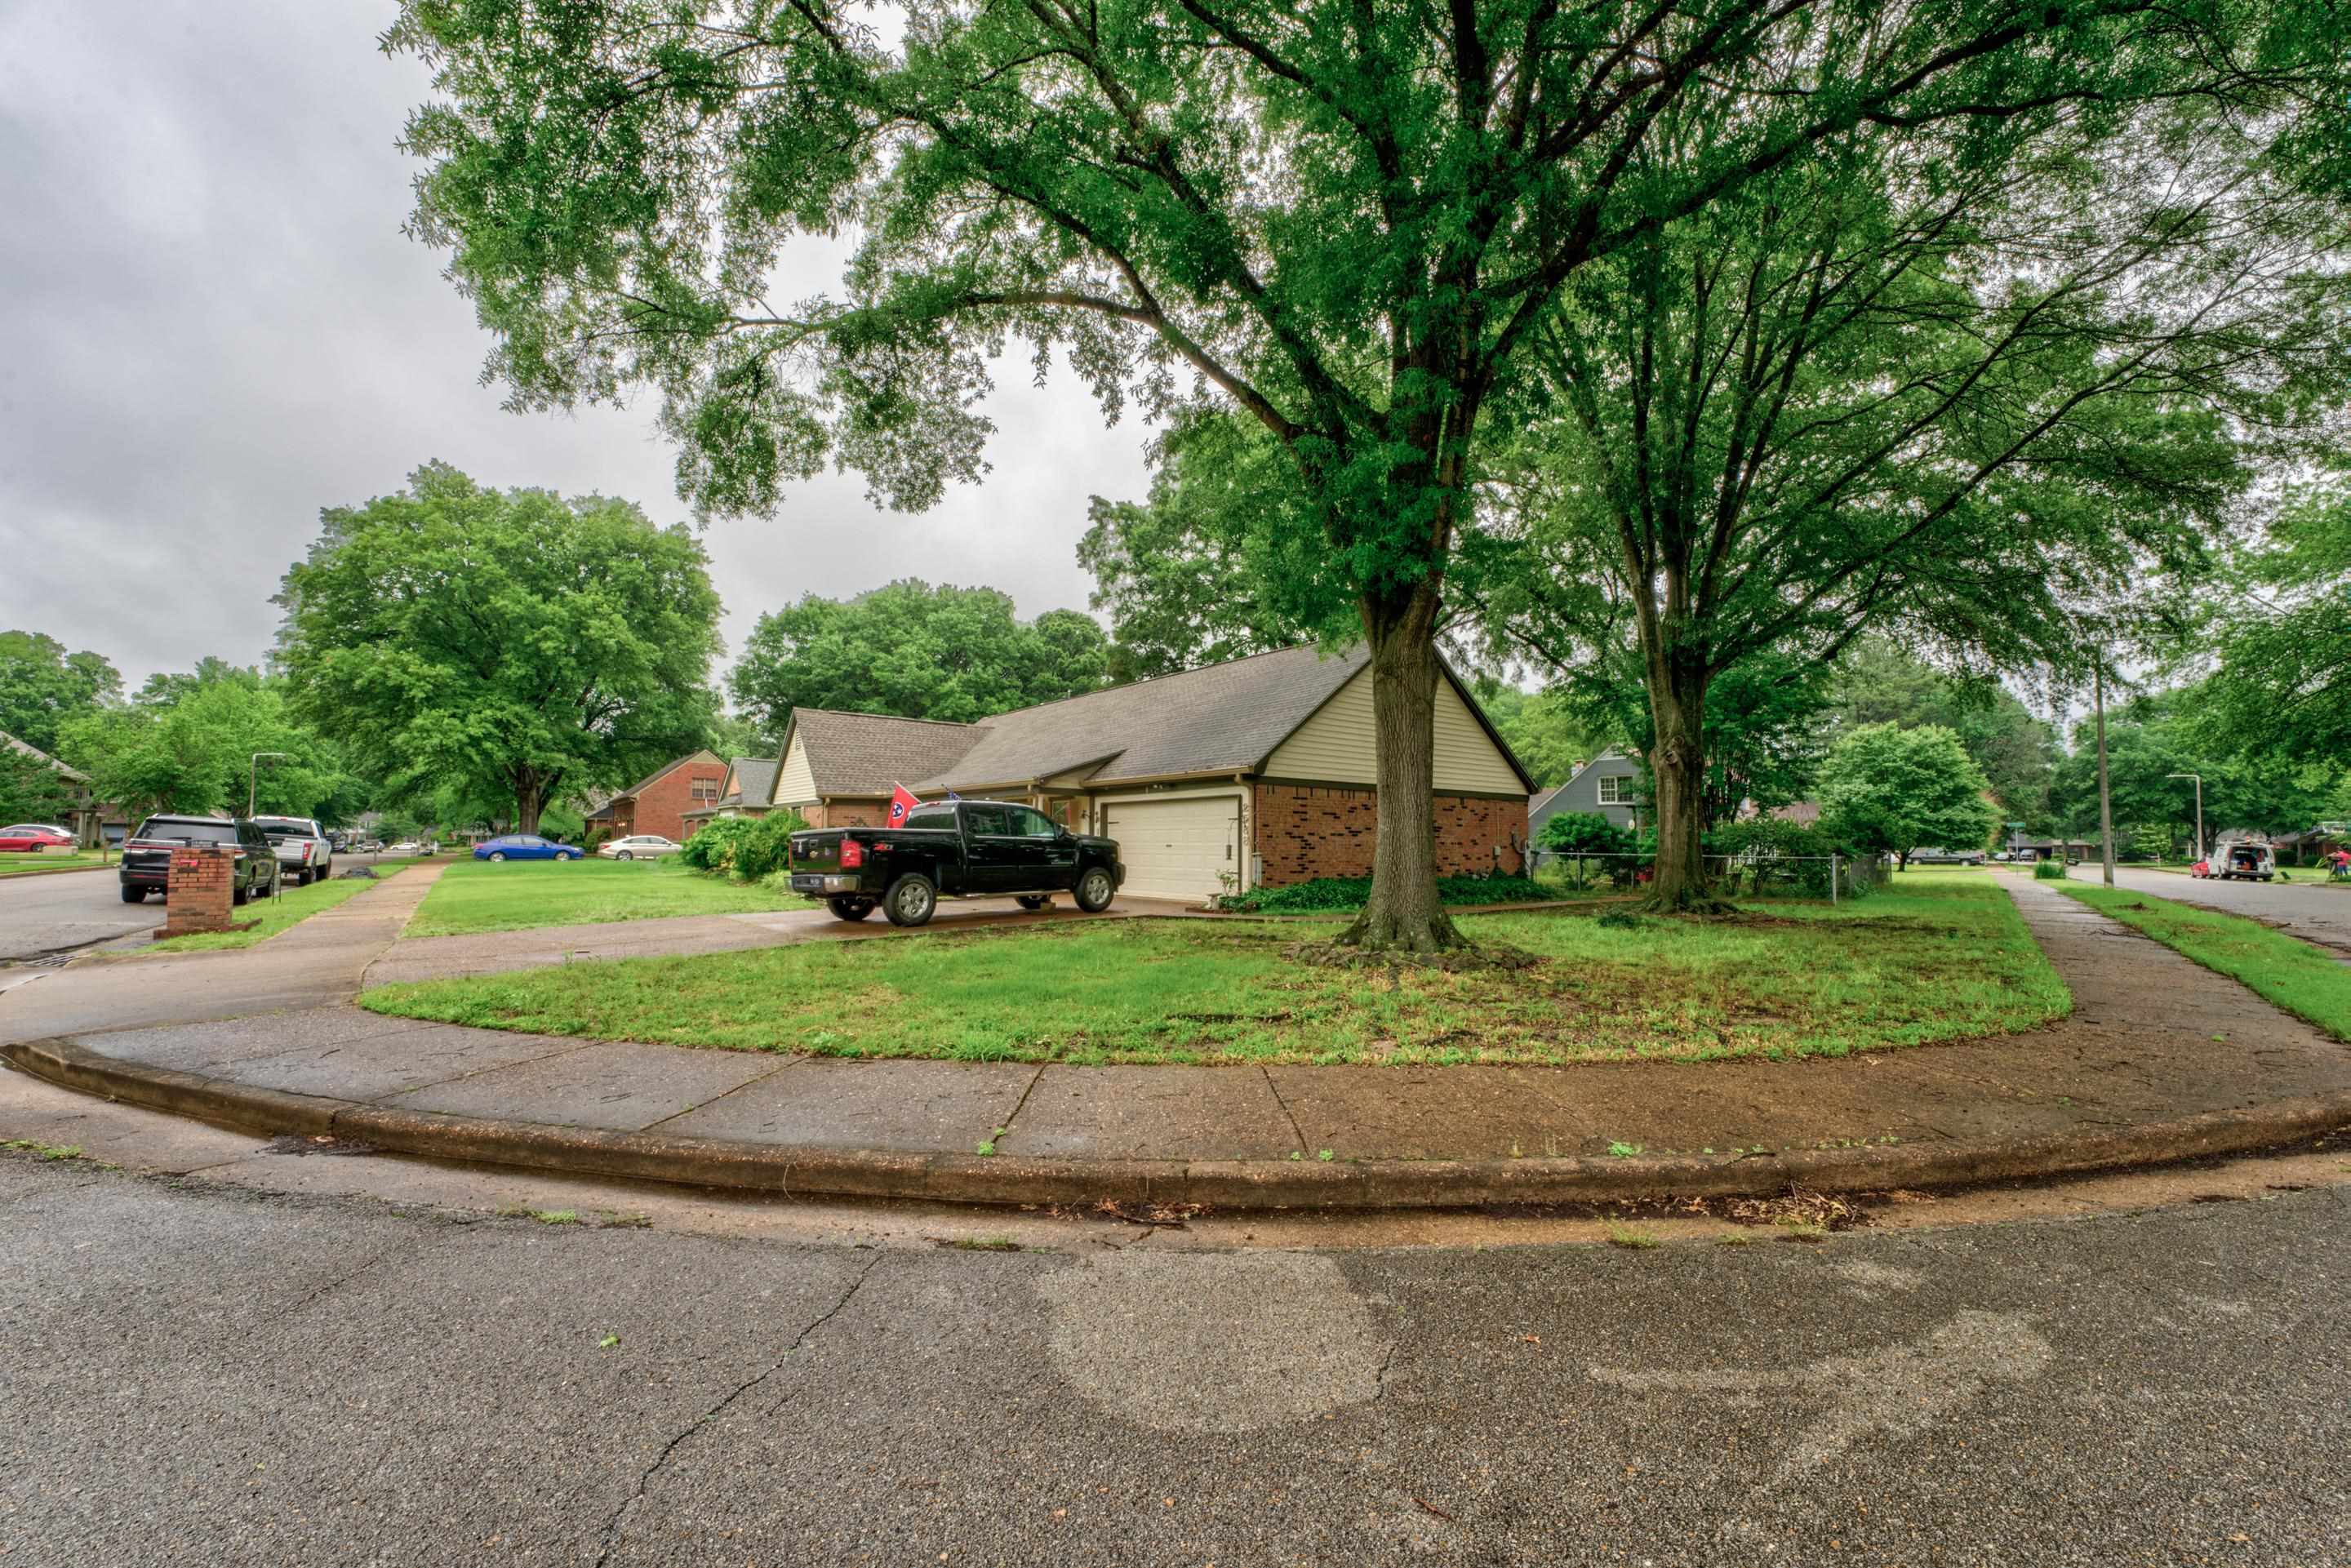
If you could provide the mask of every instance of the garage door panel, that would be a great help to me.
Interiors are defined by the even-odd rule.
[[[1135,896],[1203,899],[1224,889],[1219,876],[1239,871],[1238,797],[1229,796],[1161,801],[1112,802],[1105,808],[1105,831],[1120,844],[1121,858],[1128,871],[1123,891]]]

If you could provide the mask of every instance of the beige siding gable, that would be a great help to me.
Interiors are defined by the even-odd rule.
[[[770,803],[778,806],[799,806],[813,804],[818,800],[812,768],[800,737],[796,730],[790,738],[778,772]]]
[[[1275,750],[1263,771],[1269,778],[1332,783],[1373,784],[1376,782],[1372,671],[1366,666]],[[1434,789],[1442,793],[1524,794],[1526,786],[1449,681],[1439,676],[1435,716]]]

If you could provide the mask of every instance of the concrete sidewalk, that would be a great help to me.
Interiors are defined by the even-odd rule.
[[[1832,1061],[1542,1067],[1078,1067],[799,1058],[539,1037],[382,1018],[341,1004],[235,1019],[79,1032],[8,1051],[19,1065],[61,1083],[256,1131],[330,1134],[400,1152],[573,1172],[794,1191],[1033,1202],[1120,1197],[1251,1207],[1555,1201],[1643,1192],[1768,1192],[1796,1183],[1852,1188],[1920,1186],[2133,1164],[2273,1145],[2351,1123],[2351,1052],[2231,982],[2048,889],[2013,880],[2008,888],[2077,1000],[2073,1018],[2026,1035]]]

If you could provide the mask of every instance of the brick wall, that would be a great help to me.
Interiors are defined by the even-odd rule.
[[[832,829],[850,827],[872,827],[885,825],[887,802],[820,801],[800,810],[811,828]]]
[[[1253,850],[1261,858],[1265,885],[1282,885],[1322,877],[1371,875],[1376,829],[1375,791],[1368,788],[1259,784],[1255,789]],[[1527,801],[1438,795],[1436,800],[1438,869],[1441,874],[1485,873],[1494,868],[1494,846],[1501,846],[1505,870],[1519,870],[1517,848],[1527,839]]]
[[[712,793],[698,800],[692,790],[695,780],[702,780],[711,787],[722,783],[728,768],[723,761],[685,763],[668,771],[639,792],[632,801],[617,802],[616,818],[624,820],[625,826],[616,822],[616,834],[656,834],[681,842],[688,834],[684,811],[708,805],[717,797]]]
[[[168,873],[166,921],[159,934],[160,938],[201,932],[217,932],[229,930],[236,850],[235,845],[198,843],[183,845],[173,850]]]

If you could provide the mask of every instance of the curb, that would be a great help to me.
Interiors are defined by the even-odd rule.
[[[66,1039],[0,1045],[0,1057],[28,1074],[76,1091],[257,1134],[298,1134],[351,1138],[393,1154],[601,1178],[815,1197],[884,1197],[989,1205],[1094,1202],[1194,1203],[1222,1210],[1452,1208],[1678,1197],[1769,1197],[1796,1186],[1829,1192],[1942,1187],[2071,1175],[2260,1151],[2351,1126],[2351,1090],[2106,1131],[1964,1144],[1788,1152],[1770,1156],[1374,1162],[1065,1160],[780,1145],[422,1113],[261,1088],[107,1057]]]

